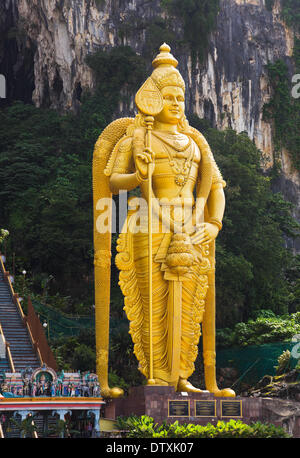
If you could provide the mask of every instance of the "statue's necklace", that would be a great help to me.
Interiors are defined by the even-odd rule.
[[[186,184],[190,171],[194,154],[193,153],[193,148],[188,149],[191,145],[191,140],[188,136],[188,142],[183,146],[179,140],[175,140],[169,143],[164,136],[160,136],[153,132],[159,139],[163,141],[165,149],[168,155],[169,159],[169,163],[173,170],[175,174],[174,181],[179,186],[183,186]],[[176,153],[172,155],[169,150],[168,146],[176,150]],[[182,162],[183,158],[185,160]]]
[[[190,138],[185,136],[180,138],[184,138],[184,141],[178,139],[178,134],[177,136],[173,134],[166,136],[153,131],[153,135],[154,135],[172,148],[179,152],[182,152],[188,149],[191,144],[191,140]],[[189,139],[187,143],[185,142],[186,138]],[[169,141],[167,137],[169,137]]]

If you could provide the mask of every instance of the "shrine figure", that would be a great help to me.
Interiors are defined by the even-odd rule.
[[[23,391],[23,395],[25,396],[28,396],[29,394],[29,382],[26,378],[24,381]]]
[[[37,383],[35,382],[33,382],[32,391],[32,397],[38,396],[37,395]]]
[[[119,119],[110,124],[100,136],[95,146],[93,165],[96,325],[97,372],[103,397],[118,397],[123,395],[122,389],[109,387],[107,374],[108,360],[111,236],[111,213],[107,216],[110,230],[104,231],[100,212],[105,201],[111,212],[111,195],[140,188],[141,199],[129,201],[129,211],[117,244],[116,264],[120,271],[119,283],[125,299],[125,311],[130,322],[130,332],[134,345],[134,352],[139,364],[139,369],[146,379],[149,386],[173,386],[177,391],[202,392],[200,388],[193,386],[188,379],[194,372],[202,326],[205,389],[217,396],[236,396],[230,388],[219,390],[216,381],[215,326],[215,240],[221,228],[225,205],[224,188],[226,184],[216,163],[208,143],[200,132],[189,125],[185,115],[185,82],[176,67],[178,62],[170,52],[170,47],[164,43],[160,48],[160,52],[152,62],[154,70],[138,92],[135,99],[138,110],[136,117]]]
[[[53,383],[52,381],[50,390],[51,392],[51,397],[55,397],[56,393],[56,386],[54,382]]]

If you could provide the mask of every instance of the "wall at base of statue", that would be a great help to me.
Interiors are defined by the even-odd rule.
[[[269,423],[282,427],[293,437],[300,438],[300,402],[285,400],[274,398],[252,397],[219,398],[208,392],[196,393],[176,393],[173,387],[155,386],[142,386],[131,388],[127,397],[109,400],[106,404],[104,418],[115,419],[119,416],[142,415],[147,415],[153,418],[154,422],[161,423],[165,421],[172,424],[176,421],[182,424],[187,423],[204,425],[208,423],[215,424],[219,421],[240,420],[248,424],[259,421],[263,423]]]

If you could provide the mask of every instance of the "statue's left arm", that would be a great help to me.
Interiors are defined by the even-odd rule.
[[[211,156],[212,167],[213,175],[211,188],[206,203],[206,212],[201,208],[199,212],[195,211],[194,218],[194,223],[196,230],[191,239],[194,244],[206,244],[212,242],[217,236],[222,227],[222,222],[225,209],[225,195],[223,189],[226,185],[212,155]]]
[[[196,243],[209,245],[209,258],[211,267],[208,273],[208,282],[209,286],[206,297],[205,304],[205,310],[202,324],[204,368],[206,389],[217,396],[234,397],[235,394],[233,390],[226,388],[220,390],[217,385],[216,378],[216,364],[215,341],[215,301],[216,297],[215,292],[215,240],[221,227],[225,208],[225,201],[224,188],[226,184],[214,160],[212,154],[211,156],[213,175],[211,188],[207,199],[205,211],[203,216],[204,222],[200,224],[198,230],[191,239]]]

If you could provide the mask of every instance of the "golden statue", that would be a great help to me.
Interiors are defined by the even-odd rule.
[[[135,118],[124,118],[114,121],[103,131],[95,146],[93,168],[94,217],[96,328],[97,371],[103,397],[117,397],[123,394],[121,389],[108,387],[108,359],[111,241],[111,216],[107,218],[109,230],[103,231],[99,217],[105,201],[111,215],[112,194],[139,187],[147,208],[145,217],[145,211],[129,202],[129,209],[125,223],[117,243],[116,264],[120,271],[119,283],[125,299],[125,310],[130,323],[130,330],[140,370],[147,380],[148,385],[172,385],[177,391],[202,392],[187,380],[194,371],[202,325],[205,378],[206,390],[218,396],[236,396],[231,389],[219,390],[216,382],[215,337],[215,240],[221,227],[225,206],[224,187],[225,183],[215,162],[208,144],[200,132],[190,126],[184,114],[185,83],[176,68],[178,63],[171,53],[169,45],[163,44],[153,63],[154,70],[135,96],[138,113]]]

